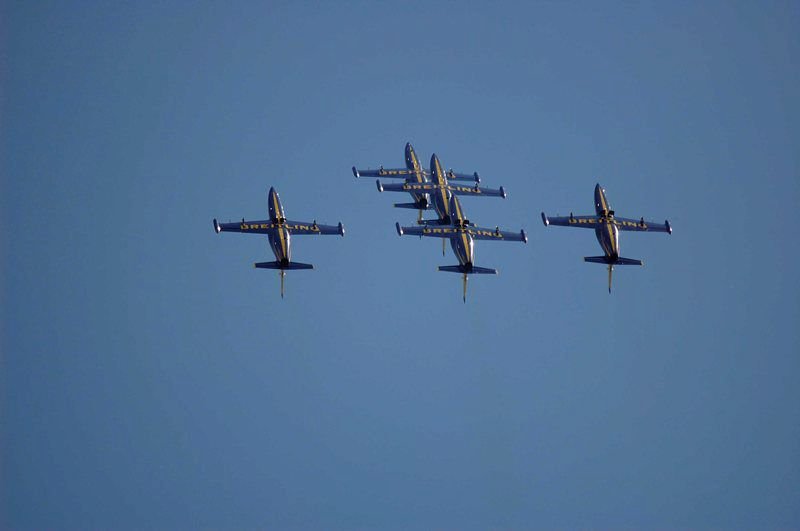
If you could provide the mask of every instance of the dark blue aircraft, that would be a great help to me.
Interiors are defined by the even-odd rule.
[[[437,156],[433,154],[431,158],[430,169],[431,182],[392,184],[383,184],[378,179],[376,183],[379,191],[429,193],[432,200],[432,206],[436,211],[439,217],[438,224],[452,224],[449,208],[451,194],[462,195],[497,197],[506,198],[505,188],[494,189],[479,187],[477,183],[473,186],[456,185],[448,182],[447,174],[443,169]]]
[[[454,221],[450,212],[450,199],[452,195],[466,195],[490,197],[507,197],[504,188],[494,189],[479,187],[477,183],[473,186],[454,185],[448,182],[447,176],[437,156],[433,153],[430,163],[430,173],[433,181],[420,184],[413,183],[393,184],[382,184],[378,180],[377,184],[379,191],[406,191],[410,188],[415,189],[422,189],[430,193],[431,203],[438,216],[436,220],[418,220],[419,224],[452,225]],[[443,256],[445,250],[443,241]]]
[[[524,231],[514,232],[503,231],[498,228],[493,229],[477,227],[465,218],[458,198],[454,194],[450,197],[448,213],[453,224],[445,225],[431,225],[408,227],[401,227],[399,223],[395,223],[399,236],[408,235],[434,237],[449,239],[454,253],[459,261],[458,265],[437,267],[439,271],[461,273],[463,277],[463,300],[466,301],[467,283],[468,275],[475,274],[497,274],[497,269],[474,266],[474,240],[515,241],[527,242],[527,237]]]
[[[395,207],[419,210],[419,219],[422,219],[422,212],[432,208],[430,197],[431,189],[424,189],[419,186],[425,183],[429,183],[432,172],[427,171],[422,167],[412,145],[408,142],[405,147],[405,156],[406,168],[392,169],[385,169],[381,166],[379,170],[359,170],[353,165],[352,170],[355,177],[372,177],[401,178],[406,181],[400,185],[387,185],[387,189],[391,188],[394,191],[408,192],[413,199],[413,203],[395,203]],[[479,183],[480,179],[477,171],[471,175],[454,172],[452,169],[444,173],[445,182],[450,181],[467,181]],[[378,190],[383,191],[382,186],[378,180]],[[399,186],[403,189],[395,189]]]
[[[286,219],[278,193],[271,187],[268,194],[269,220],[244,221],[233,223],[218,223],[216,219],[213,220],[214,228],[217,233],[224,231],[267,235],[272,250],[276,258],[274,262],[259,262],[254,264],[256,268],[274,269],[279,271],[281,283],[281,297],[284,297],[284,277],[287,270],[313,269],[313,265],[291,261],[291,235],[332,235],[337,234],[344,237],[344,229],[341,221],[337,226],[323,225],[317,224],[316,220],[312,222],[292,221]]]
[[[614,211],[610,209],[604,189],[597,183],[594,193],[596,216],[575,216],[571,213],[569,217],[547,217],[543,211],[541,214],[544,226],[553,225],[588,228],[594,229],[597,239],[605,254],[597,257],[584,257],[585,262],[608,264],[608,289],[610,294],[611,289],[613,269],[615,265],[643,265],[643,261],[636,259],[624,258],[619,255],[619,231],[665,232],[671,234],[673,230],[667,220],[662,224],[649,221],[616,217]]]

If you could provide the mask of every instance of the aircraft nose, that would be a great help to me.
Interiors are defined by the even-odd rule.
[[[405,156],[407,163],[411,163],[414,157],[414,154],[413,149],[410,143],[407,143],[405,147]]]

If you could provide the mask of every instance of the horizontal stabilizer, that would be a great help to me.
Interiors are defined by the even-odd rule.
[[[431,206],[422,206],[415,203],[395,203],[394,206],[395,208],[399,208],[419,210],[424,210],[431,209]]]
[[[643,266],[643,262],[642,260],[619,257],[615,263],[615,265],[634,265]]]
[[[495,275],[499,273],[496,269],[474,266],[468,270],[464,266],[458,265],[452,266],[439,266],[438,271],[459,273],[474,274],[493,274]]]
[[[598,256],[594,257],[584,257],[584,261],[594,263],[609,264],[610,262],[609,258],[605,256]]]
[[[642,266],[643,262],[640,260],[620,257],[615,260],[611,260],[608,256],[598,256],[596,257],[584,257],[584,261],[588,262],[605,264],[616,265],[637,265]]]
[[[302,263],[296,262],[290,262],[284,265],[276,261],[270,262],[263,262],[255,263],[254,266],[256,268],[273,269],[284,270],[301,270],[312,269],[315,267],[311,264]]]
[[[440,219],[421,219],[417,221],[417,225],[430,226],[442,226],[449,225],[444,220]],[[465,223],[465,225],[469,225],[469,223]]]

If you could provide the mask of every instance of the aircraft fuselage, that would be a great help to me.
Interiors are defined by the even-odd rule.
[[[289,230],[284,226],[285,220],[285,214],[278,193],[271,187],[268,196],[270,220],[277,225],[274,230],[270,231],[268,234],[269,243],[276,260],[283,265],[287,265],[291,259],[291,238]]]
[[[606,256],[615,261],[620,256],[619,235],[618,229],[614,222],[614,211],[610,209],[605,193],[601,186],[597,184],[594,191],[596,213],[599,221],[597,228],[595,230],[596,237]]]
[[[452,195],[449,202],[450,207],[448,211],[454,225],[459,227],[457,234],[450,238],[451,247],[459,262],[458,263],[469,271],[474,263],[474,240],[471,234],[467,230],[469,222],[465,217],[459,200],[457,196]]]
[[[474,241],[471,235],[464,229],[461,230],[457,236],[451,237],[450,240],[451,247],[461,266],[464,266],[468,271],[474,263]]]
[[[431,156],[430,171],[432,178],[432,182],[437,185],[436,192],[432,194],[433,204],[439,218],[445,225],[451,223],[450,208],[450,193],[448,190],[448,184],[446,174],[442,167],[438,158],[435,154]]]
[[[411,183],[424,183],[428,181],[424,171],[414,150],[410,143],[407,143],[405,149],[405,156],[406,168],[413,172],[413,175],[406,178],[406,182]],[[409,192],[416,204],[422,208],[427,208],[430,200],[428,193],[414,192]]]

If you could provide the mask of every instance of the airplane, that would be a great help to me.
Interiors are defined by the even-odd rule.
[[[463,301],[466,302],[467,285],[468,275],[475,274],[498,274],[496,269],[481,267],[474,265],[474,240],[515,241],[527,242],[527,236],[523,229],[519,233],[500,230],[498,226],[494,229],[477,227],[465,218],[458,198],[454,195],[450,196],[449,211],[453,223],[449,225],[431,225],[402,227],[396,222],[396,230],[400,236],[407,235],[434,237],[449,239],[454,253],[459,261],[458,265],[437,267],[439,271],[461,273],[463,278]]]
[[[671,234],[672,229],[667,219],[663,224],[650,221],[616,217],[614,211],[610,209],[604,189],[597,183],[594,193],[596,215],[574,216],[571,212],[569,217],[548,217],[544,212],[540,213],[545,226],[553,225],[574,227],[593,228],[597,239],[604,252],[604,256],[590,257],[584,257],[585,262],[608,264],[608,290],[611,294],[613,269],[615,265],[643,265],[643,261],[636,259],[624,258],[619,255],[619,231],[665,232]]]
[[[254,264],[255,268],[274,269],[279,270],[281,299],[284,297],[284,278],[287,270],[296,270],[313,269],[314,265],[291,261],[291,235],[332,235],[337,234],[344,237],[344,229],[341,222],[336,226],[317,224],[316,220],[309,222],[287,220],[278,194],[272,186],[268,193],[269,220],[245,221],[230,223],[218,223],[217,219],[212,220],[216,233],[224,232],[236,232],[254,234],[266,234],[276,260],[271,262],[259,262]]]
[[[421,183],[383,184],[377,180],[377,184],[379,192],[388,191],[408,191],[408,189],[421,189],[431,192],[432,205],[437,214],[438,218],[434,220],[417,219],[419,224],[452,225],[454,221],[450,211],[450,199],[452,195],[469,195],[499,197],[506,198],[506,192],[502,186],[498,189],[494,189],[479,187],[477,183],[473,186],[454,185],[449,183],[444,170],[436,154],[432,154],[430,165],[430,173],[433,178],[431,182]],[[443,240],[443,256],[445,252],[445,244]]]
[[[416,154],[411,144],[407,143],[405,147],[405,158],[406,168],[390,169],[384,169],[382,165],[378,170],[358,170],[355,166],[351,167],[355,178],[364,177],[404,178],[406,184],[429,182],[430,173],[422,167]],[[419,210],[419,219],[422,219],[422,212],[431,208],[430,198],[427,192],[407,190],[413,199],[413,203],[395,203],[395,207]],[[450,181],[473,181],[478,184],[481,180],[477,172],[470,175],[455,172],[451,169],[446,172],[446,179]]]

